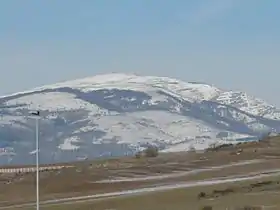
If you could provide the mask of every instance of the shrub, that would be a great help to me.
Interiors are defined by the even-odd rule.
[[[150,146],[146,149],[145,149],[144,153],[146,157],[157,157],[158,155],[158,148],[153,146]]]
[[[189,148],[189,152],[193,153],[197,151],[196,150],[194,146],[192,145],[190,145]]]
[[[204,198],[206,197],[206,193],[204,192],[200,192],[198,195],[198,197],[199,199]]]
[[[218,143],[213,143],[211,144],[210,144],[206,151],[216,151],[224,149],[231,149],[235,146],[234,145],[230,143],[228,144],[223,144],[219,145]]]
[[[218,147],[217,143],[212,143],[208,146],[207,151],[216,151],[217,149],[217,145]]]
[[[141,152],[137,152],[135,155],[136,160],[137,159],[140,159],[142,155]]]

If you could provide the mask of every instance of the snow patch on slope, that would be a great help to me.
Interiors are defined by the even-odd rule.
[[[65,139],[63,143],[58,146],[59,149],[64,150],[75,150],[80,148],[80,147],[72,143],[76,143],[80,142],[80,138],[76,136],[71,136],[73,137],[67,138]]]
[[[0,115],[0,118],[1,122],[0,126],[2,126],[6,125],[11,126],[15,128],[25,128],[22,124],[23,124],[27,122],[27,119],[21,116],[16,116],[4,115]],[[18,123],[22,123],[20,124]]]
[[[193,101],[209,100],[210,99],[217,96],[222,91],[210,85],[204,84],[187,83],[179,80],[166,77],[146,76],[139,76],[132,74],[113,73],[111,74],[106,74],[80,79],[58,83],[52,85],[48,85],[36,88],[28,91],[17,93],[18,94],[44,90],[47,89],[54,89],[66,87],[77,89],[84,92],[89,92],[94,90],[103,89],[111,89],[136,90],[146,92],[154,92],[154,90],[159,90],[163,89],[171,91],[178,94],[187,99]]]
[[[156,141],[169,144],[176,144],[181,142],[188,141],[200,136],[206,136],[213,137],[220,131],[206,126],[200,122],[194,119],[186,117],[183,117],[177,114],[160,111],[142,111],[131,113],[121,114],[113,116],[104,116],[99,118],[94,121],[102,131],[107,132],[103,139],[110,139],[114,138],[117,143],[127,143],[132,144],[145,143],[153,141]]]
[[[246,93],[238,91],[227,91],[222,93],[221,93],[215,100],[220,103],[232,106],[237,108],[243,111],[251,114],[257,116],[262,116],[269,119],[280,119],[280,110],[264,101],[264,100],[254,97],[251,96]]]
[[[109,114],[108,110],[103,109],[94,104],[89,103],[83,100],[79,99],[73,94],[61,92],[49,92],[45,93],[40,93],[24,96],[14,99],[8,100],[10,101],[5,102],[5,105],[10,106],[16,106],[14,105],[20,106],[21,109],[26,108],[30,110],[40,110],[52,112],[81,110],[80,109],[89,111],[95,114]],[[53,112],[49,117],[49,119],[57,117]],[[9,108],[12,110],[15,110],[19,108]]]
[[[74,110],[79,109],[92,109],[93,105],[82,100],[76,98],[74,94],[58,92],[50,92],[48,93],[41,93],[24,96],[14,99],[7,101],[5,104],[9,106],[18,105],[18,106],[23,105],[24,108],[27,108],[33,110],[41,109],[39,110],[58,111]]]

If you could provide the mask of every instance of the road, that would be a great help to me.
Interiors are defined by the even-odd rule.
[[[117,179],[102,180],[93,182],[94,183],[108,183],[127,182],[145,181],[150,180],[157,180],[161,179],[176,178],[181,177],[193,174],[195,174],[208,171],[213,171],[227,168],[236,166],[240,166],[252,164],[265,162],[265,160],[259,159],[255,160],[252,160],[240,162],[233,163],[224,165],[208,167],[207,168],[195,169],[188,171],[171,173],[160,175],[147,176],[130,178],[124,177]]]

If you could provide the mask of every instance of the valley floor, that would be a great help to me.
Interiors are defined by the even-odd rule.
[[[202,209],[206,206],[211,206],[218,210],[230,209],[234,210],[234,207],[254,206],[265,207],[268,209],[279,209],[280,205],[279,196],[280,183],[279,185],[280,175],[272,175],[270,176],[262,177],[256,176],[246,180],[228,179],[223,181],[223,184],[219,181],[210,183],[211,182],[192,182],[183,184],[176,189],[172,189],[166,190],[167,187],[163,187],[153,192],[147,192],[142,194],[141,192],[128,192],[121,195],[114,195],[94,196],[77,200],[63,200],[56,202],[47,204],[43,202],[41,205],[41,209],[46,210],[79,210],[90,210],[94,209],[99,210],[140,210],[144,209],[151,210],[167,210],[174,209],[178,210],[191,209]],[[20,206],[12,206],[8,208],[0,208],[1,209],[23,209],[25,210],[33,208],[30,206],[18,205]],[[205,197],[198,197],[203,192],[205,193]]]
[[[42,209],[59,210],[65,209],[98,210],[138,210],[142,209],[161,210],[201,209],[203,206],[210,205],[218,209],[248,205],[266,206],[272,209],[280,209],[279,195],[280,191],[280,139],[276,137],[262,142],[253,142],[202,153],[177,153],[163,154],[155,158],[127,158],[75,163],[71,167],[40,172],[40,194]],[[0,209],[33,209],[35,194],[35,174],[31,172],[16,174],[2,174],[0,181]]]

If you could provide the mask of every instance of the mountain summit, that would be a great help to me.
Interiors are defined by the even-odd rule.
[[[166,77],[142,76],[131,74],[112,73],[49,85],[6,96],[0,98],[1,107],[0,136],[0,145],[1,149],[0,163],[29,164],[34,162],[35,136],[35,121],[27,114],[31,111],[38,110],[41,116],[40,125],[40,157],[42,162],[49,163],[107,156],[112,156],[131,154],[149,144],[157,145],[162,151],[173,151],[186,150],[192,147],[199,149],[204,149],[210,144],[219,141],[231,141],[251,139],[256,139],[265,133],[273,131],[280,132],[280,110],[260,99],[250,96],[244,92],[228,91],[206,84],[186,82]]]

